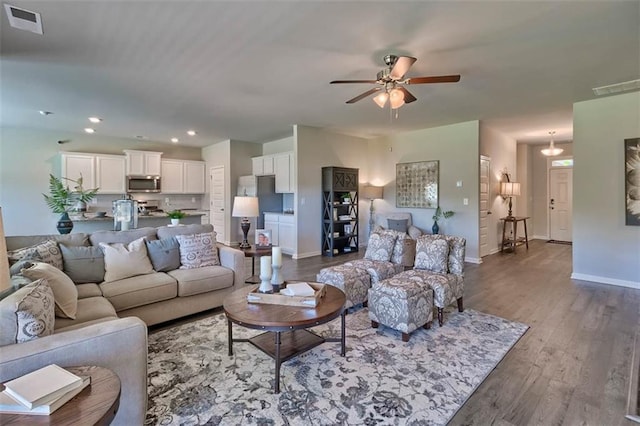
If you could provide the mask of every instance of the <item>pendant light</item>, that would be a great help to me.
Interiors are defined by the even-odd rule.
[[[559,148],[555,148],[554,144],[553,135],[557,132],[553,131],[549,131],[550,137],[550,143],[549,147],[541,150],[541,153],[546,156],[555,156],[560,155],[563,151],[563,149]]]

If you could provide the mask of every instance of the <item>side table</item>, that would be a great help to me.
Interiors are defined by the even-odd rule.
[[[76,375],[91,375],[91,384],[57,410],[51,415],[0,414],[0,425],[55,425],[59,426],[84,425],[109,425],[113,420],[119,407],[121,387],[120,380],[116,374],[108,369],[96,366],[84,366],[80,367],[64,367]],[[1,389],[5,387],[0,385]]]
[[[527,219],[530,217],[522,217],[508,216],[500,218],[501,221],[503,221],[503,230],[502,237],[501,252],[505,251],[505,246],[510,249],[515,253],[516,247],[519,245],[525,244],[528,251]],[[524,237],[517,237],[517,230],[518,222],[523,222],[524,226]],[[512,223],[513,237],[506,236],[507,223]]]
[[[259,284],[261,281],[259,277],[255,273],[255,258],[259,258],[263,256],[270,256],[272,253],[272,247],[258,248],[254,246],[246,249],[239,249],[244,252],[244,257],[251,257],[252,261],[252,269],[251,276],[245,280],[245,283],[252,284]]]

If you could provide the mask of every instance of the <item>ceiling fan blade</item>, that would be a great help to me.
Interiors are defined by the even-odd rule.
[[[369,96],[372,94],[377,92],[381,90],[381,88],[374,88],[372,89],[367,91],[345,102],[348,104],[351,104],[356,102]]]
[[[417,84],[440,83],[452,83],[460,81],[460,75],[447,75],[445,76],[441,76],[419,77],[411,77],[406,80],[405,84]]]
[[[333,80],[335,81],[331,81],[330,84],[341,84],[360,83],[367,83],[374,84],[378,81],[374,80]]]
[[[390,72],[390,77],[394,80],[398,80],[402,78],[417,59],[413,57],[403,56],[399,56]]]
[[[413,102],[417,100],[418,99],[405,88],[401,86],[398,86],[400,87],[396,87],[404,93],[404,99],[405,103],[409,103]]]

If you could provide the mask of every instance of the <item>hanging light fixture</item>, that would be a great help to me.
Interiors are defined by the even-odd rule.
[[[397,109],[401,107],[401,106],[405,104],[404,98],[404,94],[402,90],[395,88],[389,92],[390,105],[392,109]]]
[[[382,92],[373,98],[375,102],[380,108],[384,108],[385,105],[389,97],[389,93],[385,90],[386,91]]]
[[[541,153],[546,156],[555,156],[560,155],[563,151],[563,149],[559,148],[555,148],[554,144],[553,135],[557,132],[553,131],[549,131],[550,137],[550,143],[549,147],[541,150]]]

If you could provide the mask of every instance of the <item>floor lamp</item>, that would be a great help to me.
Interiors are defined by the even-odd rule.
[[[241,226],[244,237],[240,247],[242,249],[247,249],[251,247],[248,241],[248,232],[250,228],[250,223],[248,218],[253,217],[258,217],[259,213],[259,203],[257,197],[245,196],[235,196],[232,214],[233,217],[242,217]]]
[[[370,206],[369,229],[369,236],[372,232],[374,227],[374,206],[373,204],[375,199],[383,199],[383,187],[371,186],[369,185],[364,187],[363,192],[363,199],[370,199]]]
[[[6,242],[4,233],[2,215],[2,209],[0,206],[0,293],[10,287],[10,279],[8,259]]]

